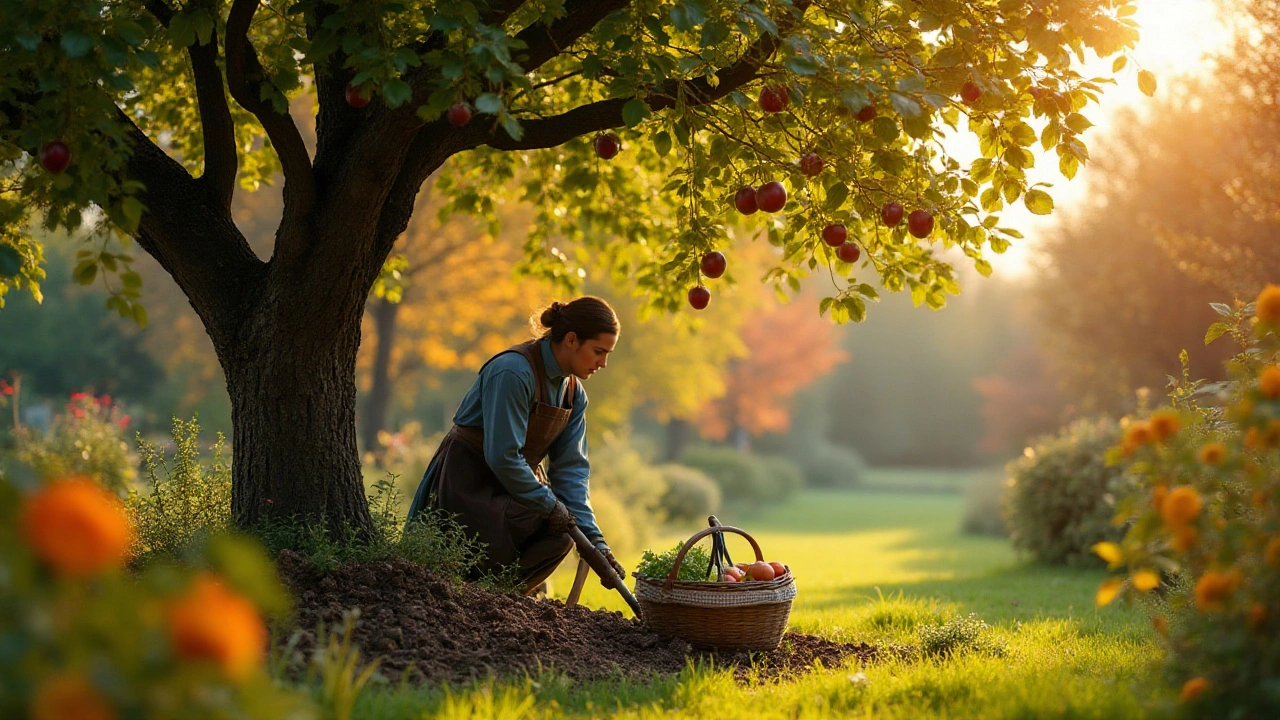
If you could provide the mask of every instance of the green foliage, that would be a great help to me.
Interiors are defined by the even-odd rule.
[[[197,417],[185,422],[175,417],[172,424],[171,436],[174,448],[172,458],[167,458],[163,448],[139,438],[139,450],[149,487],[146,492],[132,492],[127,502],[136,526],[135,562],[144,565],[154,560],[164,558],[177,560],[187,557],[191,549],[208,537],[231,529],[231,464],[225,453],[225,439],[220,432],[212,448],[213,458],[209,465],[200,462],[199,425]]]
[[[30,467],[41,477],[52,478],[74,475],[86,475],[120,495],[128,491],[136,479],[136,460],[129,451],[124,435],[130,419],[105,395],[98,397],[82,392],[73,393],[63,412],[58,413],[47,433],[27,426],[16,427],[13,431],[18,461]]]
[[[1004,474],[984,474],[971,482],[965,491],[965,508],[960,529],[967,534],[1007,537],[1009,532],[1003,513],[1008,484]]]
[[[857,487],[863,483],[867,466],[861,455],[852,448],[819,439],[803,444],[801,452],[789,456],[799,467],[803,474],[804,483],[810,487],[847,488]]]
[[[803,484],[803,476],[795,464],[783,458],[743,453],[729,447],[716,447],[702,446],[689,448],[680,459],[681,463],[699,470],[713,479],[721,490],[723,501],[727,504],[742,504],[747,505],[780,501],[788,496]]]
[[[718,511],[721,501],[720,489],[711,478],[704,473],[694,468],[678,464],[666,464],[657,467],[662,474],[666,489],[661,498],[661,507],[667,520],[676,523],[698,523],[705,522],[707,516]]]
[[[1010,481],[1005,508],[1010,537],[1015,547],[1030,553],[1039,561],[1072,565],[1098,564],[1090,548],[1098,542],[1118,539],[1122,531],[1111,522],[1114,510],[1107,500],[1123,477],[1123,469],[1108,465],[1105,459],[1106,451],[1118,441],[1120,433],[1117,423],[1106,419],[1084,419],[1072,423],[1057,435],[1041,438],[1007,468]]]
[[[1000,657],[1005,654],[1005,644],[991,637],[991,628],[974,613],[964,616],[958,616],[942,624],[927,624],[918,628],[918,634],[920,651],[926,656],[949,658],[969,652],[975,652]]]
[[[670,549],[658,554],[649,549],[645,550],[635,571],[640,576],[652,578],[667,578],[675,564],[677,557],[684,544],[682,540]],[[708,581],[707,573],[711,563],[710,551],[703,545],[710,545],[709,541],[690,547],[677,571],[677,579],[683,581]]]
[[[1106,581],[1098,592],[1102,603],[1119,593],[1141,600],[1165,629],[1166,675],[1174,688],[1181,687],[1186,717],[1266,717],[1280,707],[1280,632],[1280,454],[1280,287],[1269,285],[1254,305],[1214,307],[1239,345],[1225,382],[1207,384],[1184,377],[1171,379],[1168,405],[1143,419],[1131,418],[1123,443],[1113,449],[1110,457],[1134,477],[1117,502],[1117,520],[1128,523],[1128,531],[1118,544],[1097,548],[1113,569],[1124,573]],[[1155,580],[1172,577],[1171,587],[1161,602],[1146,599]]]

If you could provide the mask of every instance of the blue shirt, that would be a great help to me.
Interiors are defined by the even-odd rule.
[[[585,412],[588,400],[581,382],[577,382],[573,405],[567,425],[548,450],[547,476],[550,487],[540,484],[520,452],[525,440],[530,412],[537,398],[535,373],[528,360],[517,352],[500,354],[487,364],[462,399],[453,420],[457,425],[483,427],[483,452],[485,460],[507,491],[518,501],[550,513],[557,499],[564,503],[585,535],[596,544],[603,544],[603,536],[597,526],[590,503],[588,481],[590,473],[585,427]],[[539,342],[547,380],[547,398],[561,407],[569,379],[554,357],[549,338]],[[434,458],[427,469],[410,512],[410,518],[434,490],[439,473],[438,458]]]

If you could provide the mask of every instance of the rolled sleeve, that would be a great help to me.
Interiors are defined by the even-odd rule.
[[[506,490],[519,501],[548,513],[553,509],[556,499],[551,490],[540,483],[520,452],[526,438],[528,423],[527,413],[533,396],[533,378],[508,370],[497,369],[483,381],[488,385],[482,397],[482,408],[484,437],[483,450],[486,461]]]
[[[555,495],[563,502],[574,517],[578,526],[592,543],[603,543],[603,535],[597,526],[589,495],[589,477],[590,473],[585,426],[585,414],[588,397],[578,383],[572,411],[567,425],[548,450],[549,464],[548,478]]]

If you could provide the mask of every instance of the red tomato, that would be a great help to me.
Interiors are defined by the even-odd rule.
[[[767,563],[774,569],[775,574],[775,578],[779,578],[787,573],[787,568],[781,563],[775,561]]]
[[[731,576],[737,581],[741,581],[745,573],[742,569],[735,567],[731,568],[727,568],[725,571],[726,576]]]
[[[724,582],[735,583],[740,582],[740,579],[732,574],[726,572],[724,578]]]
[[[773,567],[764,561],[757,561],[748,568],[747,573],[751,579],[759,581],[772,581],[775,577],[775,573]]]

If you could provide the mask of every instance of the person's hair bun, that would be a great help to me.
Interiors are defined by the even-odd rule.
[[[550,304],[543,312],[540,318],[540,321],[543,327],[552,328],[562,317],[566,304],[561,302],[555,301]]]

